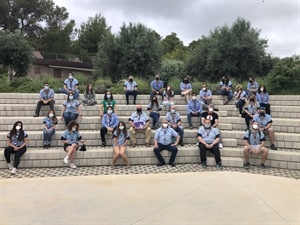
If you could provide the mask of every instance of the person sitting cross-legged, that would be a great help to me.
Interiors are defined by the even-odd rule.
[[[220,82],[219,87],[220,85],[220,95],[221,95],[223,99],[223,103],[224,105],[228,103],[233,97],[232,90],[232,83],[227,76],[223,76],[221,81]]]
[[[160,153],[163,150],[167,150],[171,152],[171,156],[169,160],[169,164],[173,167],[175,167],[175,160],[178,150],[177,146],[179,142],[180,138],[180,137],[176,131],[170,127],[169,128],[168,121],[163,119],[162,123],[162,127],[157,130],[155,134],[154,141],[154,148],[153,150],[156,156],[160,163],[156,166],[160,166],[165,165],[165,161],[164,160]],[[172,138],[176,136],[176,140],[175,143],[172,143]]]
[[[100,134],[102,143],[102,147],[105,147],[106,145],[105,134],[107,133],[112,134],[115,130],[117,126],[119,121],[118,117],[113,111],[111,106],[107,107],[107,112],[102,118],[102,127],[100,131]]]
[[[188,103],[190,99],[190,95],[192,94],[192,87],[190,82],[189,81],[188,77],[185,77],[181,83],[180,82],[181,95],[182,97],[185,96],[186,102],[187,103]]]
[[[192,120],[191,122],[191,117],[201,117],[202,111],[202,105],[200,100],[197,100],[197,94],[193,93],[192,98],[193,99],[189,101],[186,107],[187,109],[187,116],[190,129],[193,129]],[[201,121],[200,119],[200,123],[201,125]]]
[[[67,79],[65,79],[63,88],[59,88],[59,91],[62,93],[68,94],[66,95],[72,94],[74,95],[74,99],[78,100],[79,96],[79,89],[78,91],[79,84],[78,80],[74,78],[74,77],[73,73],[70,72]]]
[[[265,168],[265,164],[264,164],[267,158],[268,154],[268,150],[264,145],[266,140],[264,135],[262,131],[258,129],[259,127],[257,122],[253,122],[251,129],[247,130],[244,136],[244,155],[246,163],[244,165],[245,168],[248,169],[251,167],[249,160],[250,153],[252,153],[256,155],[262,154],[261,164],[261,168]]]

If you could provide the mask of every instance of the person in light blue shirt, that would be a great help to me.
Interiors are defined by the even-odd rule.
[[[177,112],[176,111],[176,106],[174,105],[172,106],[171,107],[171,111],[167,113],[165,118],[168,122],[169,127],[173,128],[179,135],[180,137],[179,145],[182,146],[184,146],[183,139],[184,133],[184,129],[182,125],[181,127],[181,118],[179,113]]]
[[[251,129],[247,130],[245,134],[243,139],[244,141],[244,155],[246,163],[244,165],[245,168],[248,169],[251,167],[249,160],[250,153],[252,153],[256,155],[258,155],[262,152],[261,167],[265,169],[265,164],[264,164],[267,158],[268,154],[268,150],[264,145],[266,140],[264,134],[259,128],[258,122],[253,122]]]
[[[207,87],[207,85],[205,82],[203,85],[202,91],[201,89],[199,93],[200,97],[200,100],[202,104],[202,108],[203,110],[207,110],[212,103],[213,98],[211,90],[210,91]]]
[[[55,104],[54,97],[54,90],[50,88],[48,82],[45,82],[44,84],[44,88],[40,90],[40,98],[37,104],[37,106],[35,111],[35,115],[32,117],[38,117],[40,112],[42,104],[43,105],[49,105],[50,110],[54,110],[54,102]]]
[[[192,87],[190,82],[189,81],[188,77],[185,77],[181,83],[180,84],[181,96],[183,97],[184,95],[186,99],[186,103],[188,103],[190,99],[190,95],[192,95]]]
[[[243,108],[244,106],[247,98],[247,94],[243,89],[242,84],[238,84],[236,88],[236,91],[234,93],[234,98],[236,101],[236,107],[239,111],[240,118],[242,115]]]
[[[179,142],[180,138],[180,137],[176,131],[170,127],[169,128],[168,121],[163,119],[162,123],[162,127],[157,130],[155,134],[154,141],[154,148],[153,150],[159,162],[158,166],[166,165],[165,164],[165,162],[160,152],[163,150],[167,150],[171,152],[171,156],[168,164],[175,168],[175,160],[178,150],[177,146]],[[174,136],[176,139],[175,143],[172,143],[173,139]]]
[[[109,106],[107,109],[107,113],[102,117],[102,127],[100,131],[100,134],[102,143],[102,147],[105,147],[106,145],[105,134],[108,133],[112,134],[115,130],[119,122],[118,116],[114,113],[112,107]]]
[[[82,113],[80,108],[80,104],[78,100],[74,99],[74,97],[72,93],[69,93],[68,96],[67,100],[63,103],[63,108],[61,114],[61,119],[62,117],[65,121],[65,125],[67,126],[68,125],[70,121],[75,120],[79,117],[78,116],[82,117]]]
[[[265,107],[266,113],[269,115],[271,115],[270,108],[269,99],[269,95],[265,86],[261,85],[256,95],[257,100],[261,107]]]
[[[191,117],[201,117],[202,111],[202,105],[200,100],[197,100],[197,94],[194,93],[192,96],[192,100],[189,101],[186,107],[187,111],[187,115],[188,121],[190,128],[191,129],[193,129],[192,120],[191,122]],[[200,125],[201,123],[201,119],[199,123]]]
[[[207,167],[206,156],[206,151],[210,151],[214,156],[215,157],[216,165],[217,169],[222,167],[220,155],[219,145],[218,145],[220,141],[219,134],[218,130],[215,128],[211,126],[211,122],[210,119],[205,119],[204,122],[203,126],[201,126],[198,130],[198,135],[197,133],[199,144],[198,142],[198,146],[200,151],[200,159],[202,167],[205,168]]]
[[[167,85],[167,87],[165,91],[163,92],[164,100],[162,104],[165,106],[166,112],[169,112],[170,110],[170,108],[173,104],[174,106],[174,91],[172,90],[170,85]]]
[[[54,110],[50,110],[47,114],[47,115],[44,119],[43,123],[46,125],[44,125],[43,134],[43,143],[44,143],[43,147],[46,148],[50,148],[51,146],[51,144],[52,138],[55,132],[55,127],[58,122],[56,115]]]
[[[158,75],[155,75],[155,81],[154,79],[151,83],[151,87],[150,102],[153,98],[153,96],[158,95],[160,95],[162,98],[162,102],[163,100],[163,91],[164,85],[163,81],[160,80],[160,75],[156,74]]]
[[[136,104],[136,100],[138,92],[137,87],[138,89],[138,87],[137,83],[133,80],[133,76],[131,74],[128,79],[129,80],[124,83],[124,88],[126,99],[126,104],[129,105],[129,95],[133,95],[134,97],[133,103],[134,105]]]
[[[224,105],[228,103],[233,97],[232,90],[232,83],[227,76],[223,76],[221,81],[220,82],[220,94],[223,98],[223,103]]]
[[[154,129],[158,128],[158,123],[160,116],[160,112],[162,109],[158,102],[157,97],[155,96],[153,96],[153,99],[151,101],[148,105],[147,110],[149,111],[149,115],[152,119],[152,129]]]
[[[63,88],[61,88],[59,89],[61,93],[70,94],[71,92],[74,96],[74,99],[77,99],[78,101],[79,96],[79,92],[78,87],[79,83],[77,79],[75,79],[73,74],[70,72],[68,76],[70,76],[66,79],[65,79]]]
[[[245,105],[245,110],[244,108],[245,116],[245,122],[247,126],[247,129],[250,129],[250,120],[253,120],[253,118],[258,111],[258,109],[260,106],[256,99],[255,95],[253,93],[248,99]]]
[[[249,80],[249,81],[247,85],[247,95],[250,96],[252,94],[256,95],[257,92],[259,87],[258,83],[256,82],[254,77],[250,77]]]
[[[125,154],[127,147],[128,142],[130,139],[129,133],[126,127],[126,124],[122,121],[120,121],[117,126],[116,129],[113,134],[113,149],[115,154],[113,157],[112,162],[112,166],[114,166],[116,162],[119,157],[122,157],[123,161],[125,162],[127,167],[129,166],[129,162],[127,157]]]

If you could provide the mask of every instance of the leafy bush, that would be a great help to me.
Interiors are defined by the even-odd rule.
[[[96,93],[102,93],[100,94],[104,93],[113,86],[113,85],[112,81],[108,78],[101,78],[97,79],[94,85],[94,89]]]
[[[160,74],[161,78],[164,82],[166,85],[170,81],[175,78],[182,78],[184,75],[184,62],[176,60],[166,60],[162,62],[162,65],[160,70]]]

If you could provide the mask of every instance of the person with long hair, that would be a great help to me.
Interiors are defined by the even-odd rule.
[[[82,101],[83,104],[88,105],[93,105],[97,104],[97,101],[94,99],[96,98],[95,91],[93,89],[92,84],[88,84],[84,93],[84,99]]]
[[[158,102],[157,97],[155,96],[153,96],[150,103],[149,104],[147,108],[147,109],[150,113],[149,116],[153,119],[152,122],[152,129],[154,129],[158,128],[158,121],[160,117],[160,112],[162,109]]]
[[[104,96],[104,100],[103,98],[101,105],[100,106],[100,117],[101,117],[105,114],[107,113],[107,108],[110,107],[112,108],[113,112],[113,113],[118,114],[117,111],[117,106],[116,102],[113,97],[113,94],[109,91],[107,91]]]
[[[169,112],[170,110],[170,108],[173,104],[174,106],[174,91],[172,90],[170,85],[167,85],[167,87],[165,91],[163,92],[164,100],[162,104],[165,106],[166,110],[166,112]]]
[[[238,84],[236,87],[236,91],[234,93],[234,98],[236,101],[236,109],[240,110],[239,111],[239,115],[242,116],[243,107],[244,107],[247,97],[247,93],[243,90],[242,84]]]
[[[112,162],[112,166],[114,166],[118,158],[121,156],[127,167],[129,166],[129,162],[127,157],[125,154],[127,147],[128,142],[130,139],[129,133],[127,130],[125,123],[122,121],[120,121],[113,134],[113,150],[115,154],[113,157]]]
[[[257,100],[260,105],[260,107],[265,107],[266,112],[269,116],[271,112],[270,112],[269,95],[265,86],[263,85],[261,85],[256,95]]]
[[[61,114],[61,119],[62,117],[65,121],[65,125],[68,126],[68,124],[71,122],[69,121],[75,120],[79,117],[78,116],[82,117],[82,112],[79,106],[80,106],[80,104],[78,100],[74,99],[74,97],[72,93],[69,93],[68,96],[67,100],[63,103],[63,106]]]
[[[224,105],[228,103],[233,97],[232,90],[232,83],[227,76],[223,76],[221,80],[219,85],[220,87],[220,94],[223,98],[223,103]]]
[[[190,82],[189,81],[188,77],[184,77],[184,78],[180,84],[181,94],[182,98],[184,95],[187,103],[188,103],[190,99],[190,97],[192,94],[192,87]]]
[[[50,148],[51,146],[51,144],[52,138],[55,132],[55,127],[58,122],[58,120],[57,118],[54,110],[50,110],[47,114],[47,115],[44,119],[43,123],[46,125],[44,125],[43,134],[43,147],[46,148]]]
[[[259,110],[258,110],[260,106],[254,94],[252,94],[248,99],[245,105],[244,111],[245,113],[245,122],[247,127],[246,130],[250,129],[250,119],[251,121],[254,117],[256,113],[257,114]]]
[[[76,121],[72,120],[68,125],[67,128],[64,132],[61,137],[61,140],[64,144],[64,151],[68,152],[67,153],[66,157],[62,160],[67,164],[69,164],[69,167],[73,169],[77,168],[77,167],[74,163],[75,155],[77,150],[79,146],[79,142],[83,143],[85,146],[85,141],[83,140],[81,135],[79,132],[79,125]]]
[[[23,123],[20,121],[16,121],[13,126],[10,132],[8,133],[6,142],[7,146],[4,151],[4,155],[8,165],[9,171],[10,169],[11,174],[16,174],[18,166],[19,165],[21,156],[26,152],[28,143],[28,137],[27,133],[23,130]],[[11,155],[13,154],[15,155],[13,164],[11,161]]]

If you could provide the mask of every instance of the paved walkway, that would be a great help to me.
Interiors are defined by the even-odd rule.
[[[188,172],[170,172],[173,168],[165,167],[166,173],[135,174],[101,175],[83,174],[84,168],[78,168],[77,173],[82,172],[82,174],[73,176],[33,177],[1,177],[1,199],[0,208],[1,216],[0,225],[15,225],[20,224],[25,225],[54,225],[58,224],[71,225],[83,225],[87,224],[94,225],[110,224],[117,225],[149,225],[157,224],[176,225],[202,224],[215,225],[254,225],[259,224],[266,225],[300,225],[300,183],[299,179],[253,174],[251,173],[225,170],[221,171],[207,171]],[[107,168],[107,171],[119,171],[120,167],[114,170]],[[22,173],[34,172],[38,170],[32,169]],[[86,169],[90,171],[97,169],[91,167]],[[1,169],[1,175],[8,172]],[[71,171],[67,167],[60,170]],[[136,168],[131,167],[127,172]],[[23,170],[19,169],[19,176]]]

